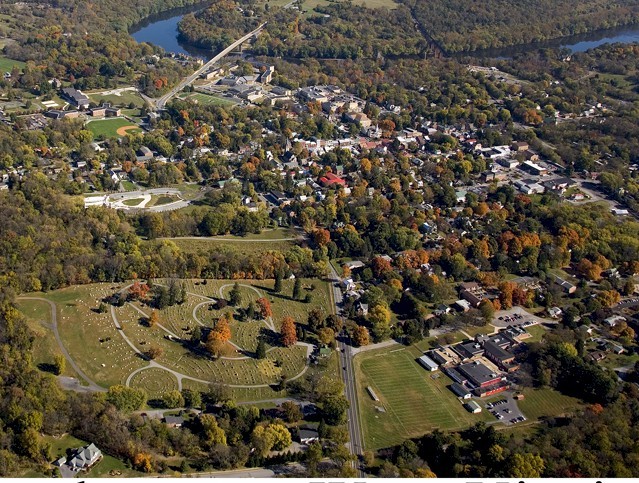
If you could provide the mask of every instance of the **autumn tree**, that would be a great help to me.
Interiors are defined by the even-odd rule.
[[[372,326],[372,332],[375,340],[380,341],[389,337],[390,333],[390,326],[391,314],[389,309],[380,303],[369,310],[368,319]]]
[[[134,455],[133,461],[133,466],[138,470],[145,473],[149,473],[153,471],[154,465],[154,461],[153,456],[149,453],[139,452]]]
[[[329,231],[325,229],[321,228],[316,228],[312,233],[312,238],[315,246],[320,247],[326,246],[331,240]]]
[[[288,316],[282,320],[281,329],[281,339],[282,343],[285,347],[289,347],[297,343],[296,325],[294,319]]]
[[[269,424],[256,426],[253,431],[251,437],[251,442],[256,451],[263,456],[272,450],[276,451],[280,451],[288,447],[292,444],[291,434],[283,424],[271,423]]]
[[[148,318],[148,326],[152,328],[153,327],[159,322],[159,315],[157,311],[153,310]]]
[[[148,359],[153,360],[157,359],[163,355],[163,349],[160,347],[156,345],[152,345],[145,353]]]
[[[256,300],[256,301],[261,318],[266,319],[270,317],[272,317],[272,312],[271,305],[268,299],[261,297]]]
[[[226,446],[227,442],[226,433],[218,424],[217,419],[211,414],[202,414],[199,419],[199,431],[198,431],[200,438],[206,447],[212,448],[217,445],[221,445]]]
[[[145,300],[148,294],[149,290],[149,286],[145,283],[141,283],[137,280],[128,288],[128,300]]]
[[[375,277],[379,278],[391,271],[392,271],[392,267],[389,261],[382,257],[374,257],[371,262],[371,268]]]
[[[335,334],[332,328],[325,327],[319,330],[317,334],[320,342],[326,346],[332,345],[335,341]]]
[[[615,290],[603,290],[597,294],[597,298],[602,305],[607,308],[611,308],[612,307],[620,302],[621,298],[620,294]]]
[[[362,326],[358,326],[355,330],[353,336],[353,340],[356,346],[360,347],[368,345],[370,342],[370,337],[369,332],[367,328]]]

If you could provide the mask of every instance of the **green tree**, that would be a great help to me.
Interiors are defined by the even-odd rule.
[[[60,375],[65,371],[66,365],[66,359],[63,355],[58,354],[54,358],[53,370],[55,375]]]
[[[266,346],[265,342],[262,337],[259,337],[258,340],[256,351],[256,358],[259,359],[264,359],[266,356]]]
[[[386,340],[390,334],[390,325],[391,315],[390,310],[385,306],[380,304],[375,306],[369,310],[368,319],[372,326],[372,334],[376,341]]]
[[[275,274],[274,292],[276,293],[280,293],[282,289],[282,281],[283,275],[280,269]]]
[[[324,398],[321,402],[322,412],[327,424],[332,425],[344,424],[346,417],[346,412],[350,406],[348,400],[341,394],[335,395]]]
[[[199,417],[200,429],[200,437],[207,447],[211,448],[217,445],[227,445],[226,432],[219,426],[215,417],[210,414],[204,414]]]
[[[172,409],[185,406],[185,400],[181,392],[177,390],[173,390],[168,392],[162,397],[163,403],[166,408]]]
[[[544,460],[538,455],[530,453],[514,453],[509,457],[506,467],[506,472],[509,477],[518,478],[540,478],[545,468]]]
[[[295,278],[295,280],[292,293],[292,298],[295,300],[299,300],[301,296],[301,279],[297,278]]]
[[[241,303],[242,298],[239,283],[236,282],[233,286],[232,289],[229,294],[229,304],[236,307],[240,305]]]
[[[202,400],[201,393],[198,391],[187,389],[182,389],[182,396],[184,400],[184,406],[188,408],[202,408]]]
[[[125,412],[130,412],[138,410],[142,408],[146,402],[147,396],[145,391],[141,389],[130,388],[122,385],[114,385],[109,388],[106,396],[106,400],[115,406],[119,410]]]

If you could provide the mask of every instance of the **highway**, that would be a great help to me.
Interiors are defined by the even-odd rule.
[[[342,378],[345,384],[345,396],[349,402],[350,406],[347,412],[348,421],[349,441],[347,446],[351,454],[358,456],[363,454],[362,438],[358,406],[356,382],[353,360],[352,347],[349,343],[349,336],[340,335],[337,340]],[[340,307],[342,303],[342,293],[338,283],[340,279],[338,275],[331,264],[329,264],[332,279],[331,286],[333,299],[335,306],[336,314],[340,314]],[[364,472],[359,469],[359,463],[357,460],[352,462],[352,466],[357,470],[357,477],[365,477]]]
[[[252,37],[257,35],[262,31],[266,24],[266,21],[256,29],[236,41],[215,56],[192,74],[183,80],[166,94],[160,98],[155,103],[155,110],[162,110],[167,102],[186,87],[192,84],[200,75],[208,70],[216,63],[231,52],[240,45]]]

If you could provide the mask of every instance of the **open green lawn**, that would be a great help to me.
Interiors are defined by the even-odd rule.
[[[51,371],[56,356],[62,355],[54,336],[50,326],[51,322],[51,310],[49,304],[43,301],[31,300],[19,300],[16,304],[18,309],[26,316],[27,323],[34,335],[34,363],[42,370],[47,371]],[[75,371],[67,363],[62,375],[76,377]]]
[[[526,417],[531,420],[540,418],[544,416],[550,417],[554,417],[573,412],[583,404],[578,399],[564,395],[559,392],[552,389],[541,389],[525,388],[522,392],[526,398],[518,402],[518,406]]]
[[[177,379],[171,373],[159,368],[150,368],[135,374],[131,380],[130,385],[132,387],[143,389],[146,391],[149,399],[153,399],[160,398],[168,392],[174,390],[178,389]]]
[[[198,103],[202,105],[231,106],[237,104],[237,103],[229,99],[197,92],[189,96],[188,95],[188,99]]]
[[[97,104],[104,102],[112,103],[114,106],[127,107],[132,103],[138,108],[143,107],[145,103],[138,93],[134,91],[125,91],[118,95],[103,95],[95,93],[87,93],[91,101],[95,102]]]
[[[522,342],[538,342],[542,339],[543,335],[547,333],[547,329],[541,325],[537,324],[524,328],[533,337],[522,340]]]
[[[163,205],[169,204],[180,200],[179,196],[171,195],[152,195],[151,200],[147,203],[146,207],[158,206]]]
[[[418,436],[435,429],[452,430],[466,427],[478,421],[490,421],[491,417],[485,410],[478,414],[471,414],[464,409],[461,403],[447,387],[453,382],[440,371],[433,373],[424,370],[415,360],[423,353],[414,347],[400,347],[368,351],[356,356],[355,363],[360,414],[363,432],[364,444],[367,449],[376,449],[390,446],[399,443],[407,438]],[[366,386],[371,386],[379,398],[379,402],[373,401],[366,390]],[[376,411],[376,406],[382,406],[386,412]]]
[[[8,57],[0,57],[0,73],[4,74],[6,72],[11,72],[14,67],[16,67],[22,70],[26,64],[24,62],[7,58]]]
[[[144,201],[144,198],[134,198],[130,199],[127,199],[122,202],[124,205],[134,207],[134,206],[138,206],[140,203]]]
[[[130,181],[126,180],[124,180],[120,182],[121,186],[127,191],[134,191],[138,189],[135,185],[135,184]]]
[[[123,118],[107,118],[109,119],[93,120],[88,122],[86,126],[93,133],[96,138],[104,137],[106,138],[117,137],[121,136],[116,132],[119,128],[127,126],[134,126],[131,122]],[[129,130],[128,133],[134,133],[141,132],[140,128],[136,127],[136,129]]]

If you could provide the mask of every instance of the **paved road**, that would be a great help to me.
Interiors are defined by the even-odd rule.
[[[203,73],[211,68],[216,63],[227,55],[237,47],[248,40],[252,37],[257,35],[262,31],[266,24],[266,21],[256,29],[233,43],[228,47],[219,53],[208,62],[201,67],[192,74],[183,80],[166,94],[157,100],[155,105],[157,110],[161,110],[169,100],[186,87],[190,85]]]
[[[337,341],[341,368],[340,372],[345,384],[345,396],[349,402],[350,406],[347,412],[348,422],[348,429],[350,437],[347,446],[351,453],[357,456],[363,454],[363,448],[356,387],[356,381],[353,360],[352,347],[348,344],[349,340],[345,337],[339,337]],[[332,281],[331,284],[333,301],[335,305],[336,314],[340,314],[340,307],[342,303],[342,292],[338,285],[339,277],[331,263],[329,263]],[[358,461],[353,461],[352,465],[357,471],[357,477],[365,477],[364,473],[359,468]]]
[[[38,297],[18,297],[22,300],[36,300],[48,303],[51,309],[51,327],[54,333],[54,335],[61,351],[67,361],[77,374],[81,377],[88,383],[87,390],[95,392],[104,392],[107,390],[100,386],[90,379],[75,362],[66,349],[58,330],[57,321],[57,311],[55,303],[44,298]]]

